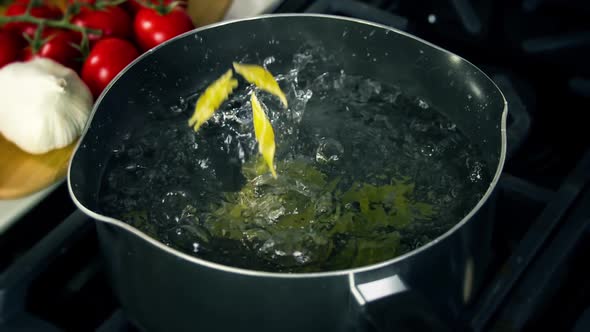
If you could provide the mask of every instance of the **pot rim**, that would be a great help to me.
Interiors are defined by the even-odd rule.
[[[228,272],[257,277],[286,278],[305,278],[345,276],[379,269],[386,266],[391,265],[419,254],[431,248],[454,233],[470,220],[481,208],[487,201],[495,189],[504,167],[507,149],[506,125],[508,106],[506,98],[495,82],[485,73],[472,63],[448,50],[420,38],[407,32],[382,24],[365,20],[343,16],[327,14],[301,13],[284,13],[280,14],[266,14],[246,18],[223,21],[197,28],[174,37],[145,52],[130,63],[110,82],[95,102],[84,130],[71,156],[67,174],[68,190],[75,204],[80,210],[93,219],[115,225],[137,236],[160,249],[168,253],[190,262],[214,269]],[[404,254],[381,262],[365,266],[347,269],[321,272],[301,273],[270,272],[234,267],[213,262],[189,255],[168,246],[126,223],[114,218],[102,215],[91,210],[78,201],[73,191],[70,177],[73,160],[89,129],[93,118],[101,101],[116,81],[135,64],[159,49],[176,40],[203,31],[221,26],[246,21],[279,18],[284,17],[313,17],[346,21],[368,25],[394,32],[405,36],[448,54],[459,62],[463,62],[471,66],[491,82],[496,88],[504,102],[501,119],[500,129],[501,133],[501,149],[499,159],[495,173],[484,195],[472,209],[469,213],[451,228],[433,240],[422,246]]]

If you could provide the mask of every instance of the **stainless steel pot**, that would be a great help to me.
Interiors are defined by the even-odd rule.
[[[503,167],[506,150],[505,124],[507,105],[502,93],[488,77],[472,64],[458,56],[406,33],[370,22],[325,15],[289,14],[266,16],[217,24],[192,31],[167,42],[144,54],[125,69],[104,92],[95,105],[91,119],[73,156],[68,175],[69,191],[77,206],[96,221],[100,240],[115,291],[126,313],[139,326],[147,331],[227,331],[249,329],[260,331],[349,331],[368,328],[386,330],[393,327],[426,324],[442,326],[446,321],[455,321],[480,288],[490,252],[490,233],[492,222],[486,211]],[[186,95],[213,71],[219,72],[246,52],[260,52],[261,56],[290,57],[303,42],[317,42],[338,56],[347,71],[361,71],[366,75],[379,81],[394,81],[446,113],[484,152],[489,165],[495,165],[489,186],[484,196],[465,218],[437,239],[405,255],[367,267],[323,273],[289,274],[259,272],[219,265],[184,254],[165,245],[123,222],[97,212],[98,193],[106,162],[112,147],[119,142],[124,131],[141,124],[146,108],[165,98]],[[377,55],[376,59],[352,55],[369,53]]]

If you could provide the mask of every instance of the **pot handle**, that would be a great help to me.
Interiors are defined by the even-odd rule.
[[[396,274],[368,282],[358,283],[353,272],[349,276],[350,291],[354,299],[353,304],[361,319],[375,331],[451,331],[449,322],[441,318],[431,304],[416,289],[412,289],[400,276]]]

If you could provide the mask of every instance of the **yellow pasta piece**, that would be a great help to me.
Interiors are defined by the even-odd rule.
[[[258,65],[246,64],[240,64],[233,61],[233,66],[236,72],[242,76],[249,82],[256,85],[257,87],[274,95],[278,97],[283,105],[286,107],[288,107],[287,99],[273,75],[263,67]]]
[[[189,126],[193,127],[196,132],[202,125],[204,123],[212,117],[214,113],[219,107],[228,97],[231,93],[238,85],[238,81],[234,77],[231,68],[205,89],[207,90],[200,96],[196,104],[194,113],[188,122]]]
[[[274,165],[275,143],[274,132],[272,126],[254,92],[252,92],[251,98],[251,102],[255,135],[258,145],[259,150],[268,167],[270,168],[273,178],[277,178],[277,176]]]

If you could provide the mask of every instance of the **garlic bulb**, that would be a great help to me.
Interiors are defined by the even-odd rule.
[[[44,58],[37,58],[28,62],[15,62],[7,65],[0,69],[0,132],[5,138],[14,143],[23,150],[32,154],[41,154],[49,151],[67,146],[80,136],[85,126],[92,108],[93,98],[87,86],[74,71],[52,60]]]

